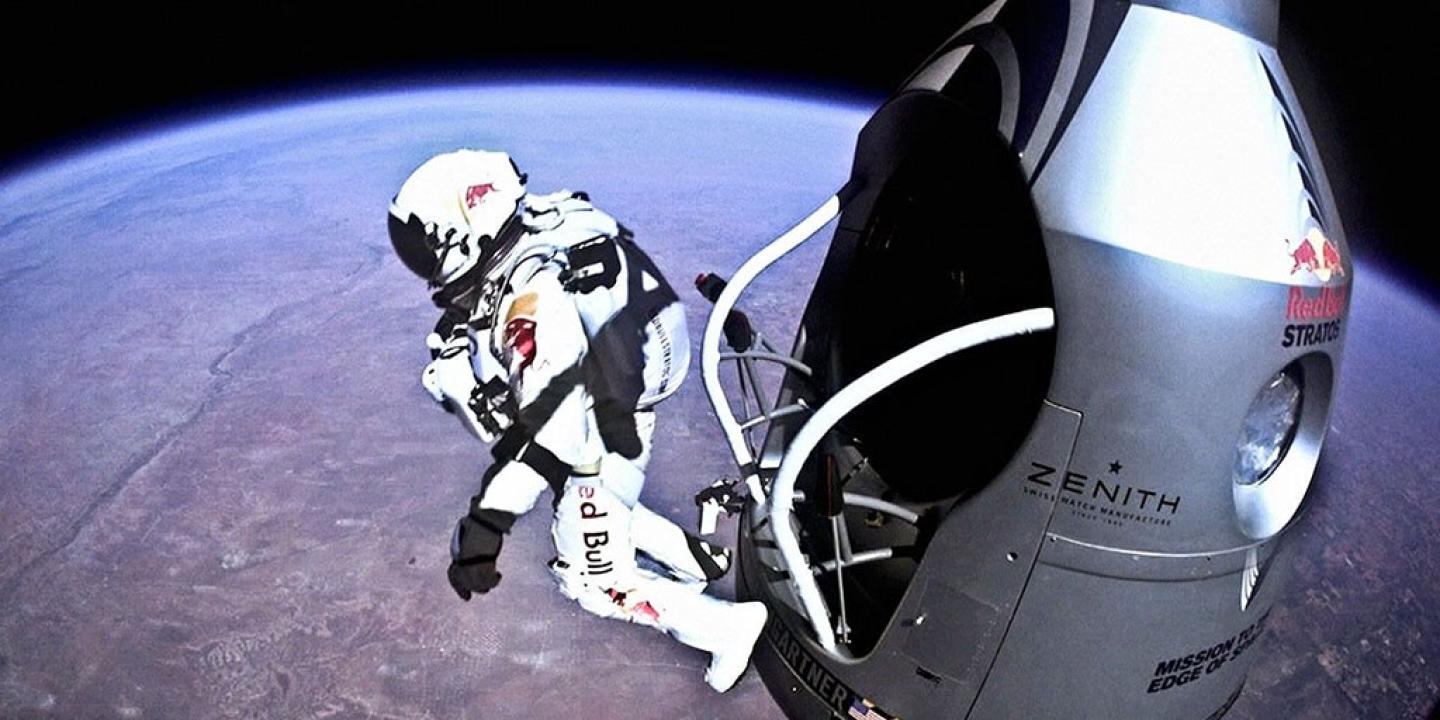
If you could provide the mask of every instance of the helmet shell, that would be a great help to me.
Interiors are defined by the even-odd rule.
[[[414,170],[402,185],[390,206],[388,224],[392,245],[406,267],[435,286],[443,286],[460,277],[480,263],[489,252],[502,227],[515,216],[525,193],[525,177],[506,152],[462,149],[432,157]]]

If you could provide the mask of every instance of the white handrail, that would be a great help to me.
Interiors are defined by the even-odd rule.
[[[874,368],[843,388],[814,412],[789,444],[772,487],[769,519],[779,553],[820,645],[833,654],[836,650],[836,643],[822,595],[805,559],[791,524],[796,481],[802,465],[830,429],[856,407],[901,379],[955,352],[1000,339],[1052,329],[1054,325],[1054,314],[1051,308],[1037,308],[988,319],[950,330],[917,345]]]
[[[724,395],[719,375],[720,343],[724,323],[741,293],[760,272],[812,236],[840,213],[840,198],[835,194],[816,210],[742,264],[715,301],[704,331],[701,350],[701,373],[707,395],[734,457],[741,468],[755,468],[755,458],[746,445],[742,429]],[[744,480],[756,505],[764,505],[766,496],[760,483],[757,470],[746,470]]]

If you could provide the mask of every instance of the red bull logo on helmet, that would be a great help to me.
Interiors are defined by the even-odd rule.
[[[1289,248],[1289,253],[1293,261],[1290,274],[1294,275],[1305,270],[1323,282],[1328,282],[1332,277],[1345,275],[1343,261],[1337,246],[1328,239],[1320,228],[1312,227],[1303,238]]]
[[[465,194],[465,204],[468,209],[472,209],[477,205],[482,202],[487,194],[495,189],[493,183],[485,183],[468,187]]]

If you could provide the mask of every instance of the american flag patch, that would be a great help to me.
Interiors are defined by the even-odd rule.
[[[880,712],[872,702],[858,697],[853,697],[848,712],[849,717],[859,720],[898,720]]]

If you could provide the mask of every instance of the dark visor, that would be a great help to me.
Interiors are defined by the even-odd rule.
[[[393,213],[388,214],[388,229],[393,248],[405,266],[417,275],[428,281],[433,279],[437,271],[438,262],[435,252],[435,239],[425,231],[423,223],[412,213],[404,222]]]

